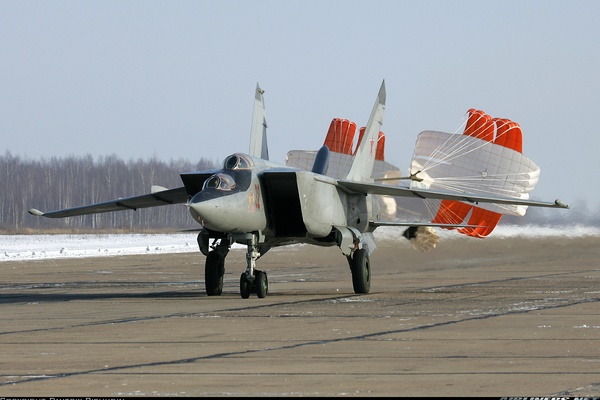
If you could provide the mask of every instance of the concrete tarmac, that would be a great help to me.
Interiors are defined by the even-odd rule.
[[[600,396],[600,238],[472,239],[457,234],[457,238],[443,240],[431,253],[420,253],[403,239],[382,242],[371,257],[372,271],[371,294],[354,295],[348,264],[337,247],[296,246],[272,250],[258,261],[258,267],[269,274],[269,294],[265,299],[239,297],[239,276],[245,268],[245,251],[236,249],[227,256],[224,294],[210,298],[204,293],[203,268],[205,257],[199,253],[9,262],[0,262],[0,396],[96,396],[113,397],[140,396]]]

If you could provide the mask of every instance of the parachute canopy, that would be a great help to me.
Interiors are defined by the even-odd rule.
[[[463,134],[455,134],[433,131],[422,131],[418,136],[410,170],[420,181],[412,180],[410,186],[459,192],[467,192],[480,195],[494,195],[526,200],[538,181],[540,170],[537,165],[522,154],[522,131],[518,124],[507,119],[493,118],[480,110],[470,109]],[[468,219],[468,225],[480,225],[480,228],[461,228],[458,232],[477,237],[485,237],[493,230],[503,214],[521,216],[525,214],[527,206],[496,204],[481,204],[477,206],[467,203],[458,201],[442,200],[432,221],[437,223],[460,224]]]
[[[330,124],[324,143],[330,149],[329,164],[327,175],[336,178],[343,178],[347,176],[352,164],[353,158],[362,140],[366,127],[360,127],[358,140],[354,143],[357,126],[355,122],[340,118],[334,118]],[[394,176],[399,176],[399,169],[384,160],[385,136],[383,132],[379,132],[376,148],[376,153],[374,166],[372,175],[378,178]],[[292,150],[287,153],[285,165],[294,167],[305,170],[310,170],[310,166],[313,164],[316,153],[315,151],[298,150]]]

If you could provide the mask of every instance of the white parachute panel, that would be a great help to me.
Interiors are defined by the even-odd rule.
[[[411,186],[426,187],[432,189],[471,193],[481,195],[493,195],[523,199],[528,199],[539,178],[540,170],[537,165],[521,153],[510,148],[471,136],[434,131],[423,131],[418,136],[410,169],[410,173],[423,180],[420,182],[411,182]],[[478,207],[498,213],[521,216],[525,214],[527,206],[488,204],[479,204]]]

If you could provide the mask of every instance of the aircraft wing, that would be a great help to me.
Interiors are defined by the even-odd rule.
[[[29,210],[29,214],[51,218],[59,218],[84,215],[131,209],[136,210],[139,208],[146,208],[171,204],[185,203],[189,197],[185,187],[181,187],[174,189],[161,190],[149,194],[113,200],[105,202],[48,212],[43,212],[33,208]]]
[[[415,197],[423,199],[442,199],[463,201],[476,204],[480,202],[485,203],[508,204],[539,207],[562,208],[569,208],[569,206],[563,203],[558,199],[553,202],[517,199],[518,198],[500,197],[484,196],[466,193],[438,191],[372,183],[359,182],[347,180],[338,180],[336,185],[352,193],[372,194],[383,195],[409,197]]]

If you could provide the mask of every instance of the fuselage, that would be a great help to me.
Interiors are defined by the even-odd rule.
[[[275,163],[241,153],[236,153],[226,158],[221,169],[205,180],[201,190],[190,199],[187,204],[194,219],[203,226],[206,230],[226,234],[260,232],[264,234],[270,247],[285,244],[301,242],[324,245],[336,244],[331,231],[338,226],[351,226],[364,233],[369,230],[368,222],[373,212],[373,205],[370,196],[347,193],[336,186],[335,179],[319,174]]]
[[[267,227],[267,220],[258,173],[269,168],[273,168],[273,163],[244,154],[236,153],[226,158],[221,169],[205,181],[201,191],[192,197],[187,204],[194,219],[207,229],[225,233],[239,233],[261,231]]]

